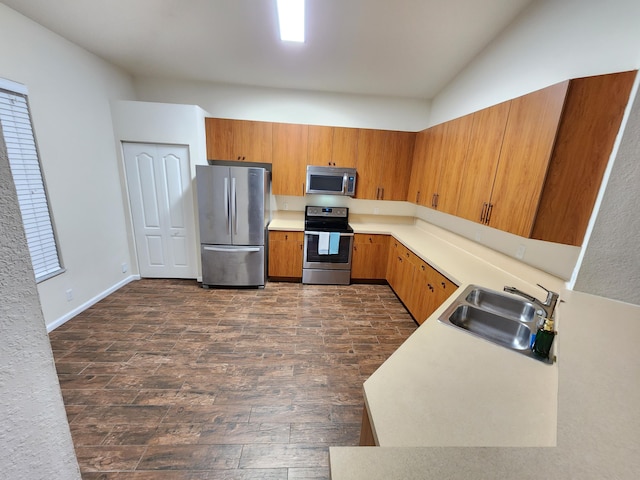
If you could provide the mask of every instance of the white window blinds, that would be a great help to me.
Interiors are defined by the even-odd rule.
[[[0,89],[0,121],[14,183],[16,188],[27,241],[37,282],[42,281],[62,271],[61,267],[43,179],[30,117],[26,95]]]

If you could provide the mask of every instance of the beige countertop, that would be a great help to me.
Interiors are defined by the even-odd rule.
[[[558,336],[555,344],[558,360],[552,367],[468,335],[435,320],[451,301],[445,302],[364,384],[365,397],[379,447],[330,447],[332,480],[384,479],[581,478],[637,478],[640,465],[640,359],[636,346],[640,333],[640,307],[563,289],[564,281],[414,218],[351,214],[350,223],[356,233],[390,234],[462,288],[472,283],[499,290],[505,285],[515,286],[541,299],[545,294],[536,284],[561,292],[557,315]],[[270,230],[303,230],[303,212],[279,212],[270,226]]]

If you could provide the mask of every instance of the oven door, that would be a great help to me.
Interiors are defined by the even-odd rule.
[[[304,245],[303,268],[346,270],[350,270],[351,266],[353,237],[354,233],[340,233],[340,238],[338,252],[337,254],[318,254],[319,232],[311,231],[304,231]]]

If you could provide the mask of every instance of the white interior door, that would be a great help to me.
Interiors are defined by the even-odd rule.
[[[133,143],[123,143],[124,158],[140,275],[144,277],[165,278],[196,278],[197,274],[195,225],[193,199],[190,191],[191,179],[188,146]]]

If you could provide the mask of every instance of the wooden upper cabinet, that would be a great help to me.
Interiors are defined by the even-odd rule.
[[[356,168],[358,172],[358,177],[356,185],[356,198],[383,200],[405,200],[407,195],[415,137],[415,133],[407,132],[361,129],[359,133]]]
[[[571,80],[562,118],[533,229],[532,238],[572,245],[581,245],[593,210],[598,193],[624,113],[636,75],[636,71],[631,71]]]
[[[308,125],[308,144],[307,165],[326,166],[331,166],[332,161],[334,128],[330,126],[320,126]]]
[[[393,131],[386,134],[389,152],[385,162],[383,164],[380,179],[381,195],[380,199],[384,200],[403,201],[406,199],[411,171],[412,162],[415,139],[415,133],[407,132]]]
[[[215,160],[249,161],[263,163],[272,163],[272,124],[268,122],[247,121],[212,118],[205,118],[205,124],[207,151],[207,159]]]
[[[430,129],[426,129],[416,134],[411,174],[408,188],[407,201],[423,205],[426,197],[423,184],[426,173],[426,163],[427,151],[429,144]]]
[[[473,121],[473,115],[471,114],[456,119],[446,123],[442,145],[441,169],[438,187],[436,191],[436,208],[440,211],[451,214],[456,214],[462,177]]]
[[[356,166],[358,138],[359,129],[353,128],[334,127],[324,126],[317,126],[309,125],[308,165],[328,166],[332,167],[355,168]]]
[[[234,159],[233,129],[234,120],[214,118],[205,118],[205,124],[206,140],[207,158],[210,160],[230,160]]]
[[[420,204],[426,206],[433,208],[437,208],[438,194],[441,175],[445,159],[446,146],[445,141],[447,127],[446,124],[439,124],[428,129],[428,144],[425,149],[424,166],[423,175],[420,184]]]
[[[332,164],[331,166],[347,168],[356,168],[357,156],[358,149],[359,129],[355,128],[333,127],[332,153],[331,158]]]
[[[467,155],[462,175],[456,215],[477,222],[481,222],[491,199],[491,193],[498,164],[503,139],[510,108],[510,100],[482,110],[473,114],[473,125],[471,130]]]
[[[305,192],[306,170],[306,162],[308,150],[308,125],[275,123],[273,127],[273,156],[272,179],[272,194],[277,195],[304,196]]]
[[[268,163],[272,163],[272,124],[267,122],[247,121],[238,121],[234,128],[234,147],[238,156],[237,160],[255,162]]]
[[[569,82],[563,82],[512,100],[510,111],[502,144],[502,148],[491,198],[492,210],[489,214],[489,226],[525,237],[531,234],[532,228],[556,135]]]

